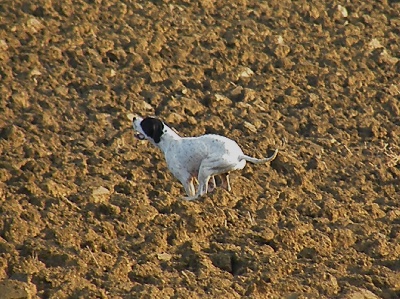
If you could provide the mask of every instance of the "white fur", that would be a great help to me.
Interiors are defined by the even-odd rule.
[[[164,124],[163,134],[159,143],[155,143],[151,137],[146,135],[141,126],[142,118],[138,116],[127,115],[133,122],[133,128],[139,133],[135,136],[142,140],[146,139],[161,149],[164,154],[168,167],[172,173],[182,184],[188,196],[187,199],[191,200],[203,195],[215,187],[215,181],[214,176],[219,175],[222,182],[221,186],[230,191],[231,189],[229,182],[229,172],[236,170],[242,169],[246,166],[246,161],[259,164],[268,162],[272,160],[276,157],[278,150],[270,157],[262,159],[258,159],[245,155],[237,143],[230,139],[222,136],[210,134],[197,137],[181,137],[170,128]],[[199,184],[197,192],[195,190],[193,182],[196,178]]]

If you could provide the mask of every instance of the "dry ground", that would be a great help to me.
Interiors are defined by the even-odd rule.
[[[400,5],[398,1],[328,1],[318,0],[224,1],[36,0],[1,1],[0,13],[0,281],[3,298],[246,298],[376,298],[391,299],[400,297],[400,103]],[[230,194],[221,190],[193,202],[184,201],[182,187],[168,171],[161,153],[149,144],[135,140],[126,116],[128,112],[158,115],[187,137],[210,132],[225,135],[237,141],[247,154],[263,157],[279,146],[281,153],[272,164],[245,167],[244,171],[232,175],[233,190]]]

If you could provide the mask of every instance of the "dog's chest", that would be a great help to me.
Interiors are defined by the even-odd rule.
[[[166,161],[170,169],[171,168],[183,168],[192,173],[196,173],[204,159],[209,156],[209,150],[207,146],[203,144],[199,143],[198,144],[190,142],[190,143],[177,144],[176,146],[171,146],[165,154]]]

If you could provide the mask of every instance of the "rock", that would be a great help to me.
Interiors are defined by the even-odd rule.
[[[102,203],[106,202],[107,199],[111,192],[110,191],[110,190],[102,186],[101,186],[92,191],[92,198],[94,203]]]
[[[347,18],[348,16],[348,12],[346,8],[346,7],[339,5],[337,7],[338,10],[344,18]]]
[[[102,186],[98,188],[94,190],[93,189],[92,195],[95,196],[99,196],[106,195],[110,194],[110,191],[106,188]]]
[[[252,124],[246,121],[243,124],[243,126],[251,132],[256,133],[257,133],[257,128]]]
[[[385,63],[393,65],[395,65],[399,60],[398,58],[393,56],[385,49],[384,49],[380,55],[380,60]]]
[[[233,102],[229,98],[221,94],[215,94],[213,95],[209,95],[206,99],[206,105],[210,107],[214,107],[222,105],[229,105]]]
[[[374,38],[368,43],[368,47],[370,51],[372,51],[379,48],[384,48],[383,46],[378,39]]]
[[[134,108],[136,113],[137,110],[138,114],[144,113],[147,113],[148,111],[152,111],[154,110],[151,104],[150,104],[143,100],[136,100],[134,103]]]
[[[275,236],[274,232],[272,232],[274,231],[268,228],[263,229],[260,233],[260,235],[264,240],[269,241],[273,240],[273,239]]]
[[[167,261],[171,260],[172,256],[171,254],[165,253],[159,253],[158,255],[157,253],[157,258],[162,261]]]
[[[34,18],[30,18],[27,22],[27,26],[29,29],[31,33],[36,33],[38,32],[45,27],[38,19]]]
[[[400,95],[400,83],[398,84],[391,84],[388,89],[389,94],[393,96],[397,96]]]
[[[106,73],[108,77],[115,77],[117,73],[114,69],[108,69]]]
[[[223,95],[219,94],[215,94],[215,101],[218,102],[227,103],[231,101],[226,97]]]
[[[181,107],[183,108],[186,113],[193,116],[200,112],[201,112],[204,110],[204,106],[198,101],[197,100],[185,97],[181,97],[180,102]]]
[[[177,113],[173,112],[172,112],[169,114],[164,118],[167,123],[171,125],[173,124],[177,124],[181,123],[185,121],[185,117]]]
[[[38,76],[42,75],[42,72],[37,68],[33,68],[30,72],[29,74],[31,77]]]
[[[242,95],[242,99],[240,99],[244,102],[250,102],[257,98],[257,92],[255,90],[248,88],[244,88]]]
[[[282,36],[280,34],[279,36],[275,36],[270,39],[269,44],[270,44],[269,47],[270,50],[276,57],[281,59],[284,58],[290,53],[291,49],[285,42]]]
[[[242,78],[247,78],[251,77],[254,73],[250,68],[246,67],[243,67],[239,69],[239,77]]]
[[[357,289],[359,290],[352,291],[343,297],[343,299],[381,299],[381,298],[375,295],[375,294],[368,290],[364,289]]]
[[[37,292],[35,284],[27,283],[15,280],[4,280],[0,282],[1,298],[4,299],[31,299],[36,298],[36,292]]]
[[[241,95],[243,90],[243,87],[241,86],[236,86],[230,93],[232,97],[237,97]]]
[[[6,51],[8,49],[8,45],[7,42],[3,39],[1,39],[0,42],[0,50],[2,50]]]

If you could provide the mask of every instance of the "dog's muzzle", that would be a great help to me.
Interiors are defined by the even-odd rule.
[[[135,136],[137,139],[142,140],[146,139],[146,138],[143,134],[139,133],[136,133]]]

